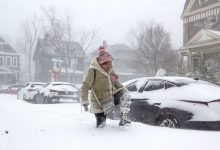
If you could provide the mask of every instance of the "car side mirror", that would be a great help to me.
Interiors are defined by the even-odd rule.
[[[129,86],[127,87],[128,91],[137,91],[137,87],[135,86]]]

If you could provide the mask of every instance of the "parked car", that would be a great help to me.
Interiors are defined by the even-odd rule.
[[[0,89],[0,93],[5,94],[17,94],[20,89],[21,88],[25,85],[19,84],[12,84],[14,85],[9,85],[5,87]]]
[[[174,128],[183,128],[216,130],[220,130],[220,87],[214,84],[207,82],[199,80],[195,80],[190,78],[180,77],[147,77],[130,80],[123,83],[127,88],[130,92],[132,100],[131,106],[131,110],[128,115],[129,119],[132,121],[141,122],[146,124],[155,125]]]
[[[78,102],[80,101],[79,97],[79,90],[74,84],[63,82],[50,82],[52,83],[47,83],[43,88],[38,91],[38,92],[34,97],[34,101],[37,103],[41,103],[45,104],[52,103],[56,103],[60,101],[62,99],[69,99],[76,100]]]
[[[29,82],[27,83],[23,86],[18,93],[18,99],[22,99],[28,101],[33,101],[34,94],[35,95],[38,91],[38,90],[42,88],[42,86],[46,83],[40,82]]]

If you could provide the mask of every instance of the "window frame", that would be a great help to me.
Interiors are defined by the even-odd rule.
[[[166,85],[165,87],[166,82],[164,80],[156,79],[150,79],[150,81],[149,79],[143,88],[143,92],[154,91],[162,89],[165,89]],[[164,83],[163,84],[163,88],[156,89],[146,90],[145,91],[146,86],[150,83],[148,82],[156,82],[155,81]]]
[[[137,85],[135,84],[139,81],[137,80],[136,80],[132,82],[125,87],[128,89],[129,92],[137,92],[138,91]],[[131,87],[129,87],[133,85],[135,85],[137,87],[135,87],[137,90],[129,90]]]
[[[208,0],[199,0],[199,5],[202,6],[208,2]]]
[[[5,64],[5,57],[4,56],[0,56],[0,61],[2,57],[2,66],[6,65]],[[1,67],[1,63],[0,65]]]
[[[18,65],[18,58],[17,57],[13,57],[13,67],[17,67]]]
[[[76,58],[71,58],[70,61],[70,67],[74,68],[75,67],[76,67],[78,63],[78,59]]]
[[[5,62],[5,66],[8,67],[12,67],[12,62],[13,64],[12,59],[13,59],[12,56],[6,56]],[[7,63],[9,62],[9,64]],[[9,58],[9,61],[8,60]]]

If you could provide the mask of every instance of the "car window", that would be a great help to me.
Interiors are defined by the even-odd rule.
[[[133,82],[127,86],[128,91],[137,91],[138,90],[137,85],[137,81]]]
[[[165,84],[164,81],[158,80],[149,80],[144,88],[144,91],[150,91],[157,90],[165,88]]]
[[[166,89],[173,87],[175,87],[175,85],[169,82],[166,82],[165,85]]]
[[[142,78],[139,79],[134,81],[126,86],[129,91],[137,91],[146,83],[146,79]]]

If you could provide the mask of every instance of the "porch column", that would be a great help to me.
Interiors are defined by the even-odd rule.
[[[200,67],[200,71],[203,71],[204,61],[204,53],[201,52],[201,56]]]
[[[190,51],[188,57],[187,63],[188,62],[187,68],[187,72],[191,72],[192,70],[192,53]]]

